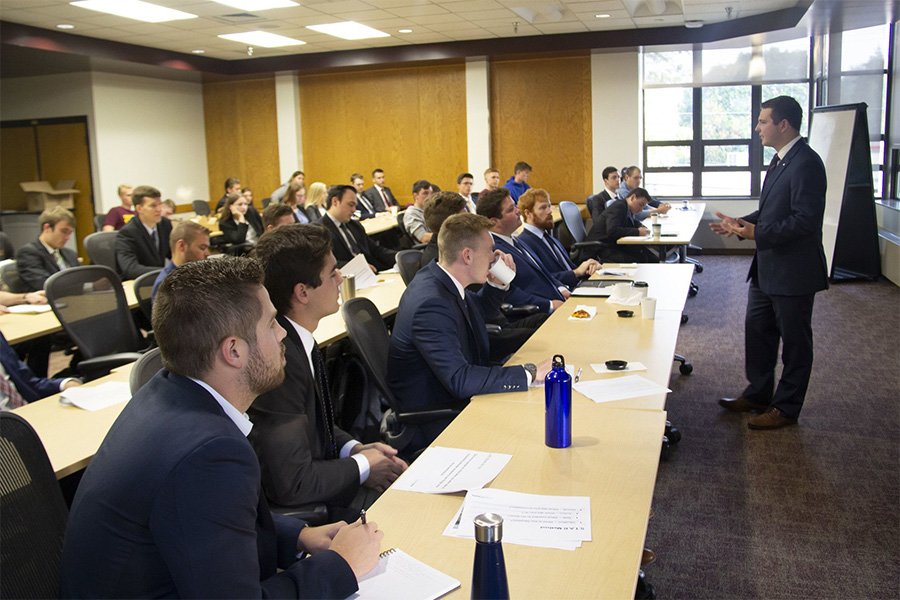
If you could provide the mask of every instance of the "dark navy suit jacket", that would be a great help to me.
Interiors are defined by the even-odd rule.
[[[535,263],[534,256],[525,255],[526,250],[520,250],[496,235],[492,234],[495,248],[512,256],[516,265],[516,275],[510,286],[510,290],[507,297],[508,301],[515,305],[522,305],[533,304],[539,306],[541,310],[549,313],[551,300],[564,300],[558,288],[565,285]]]
[[[114,423],[80,483],[69,517],[62,558],[61,597],[142,597],[227,598],[280,597],[343,598],[357,590],[356,580],[347,562],[333,551],[320,552],[305,560],[296,561],[296,544],[303,522],[270,513],[260,489],[260,467],[251,445],[209,392],[191,380],[164,370],[139,390]]]
[[[472,310],[468,310],[452,280],[434,261],[419,270],[402,296],[391,338],[387,369],[388,383],[402,409],[411,411],[463,407],[473,395],[527,389],[527,379],[524,369],[519,366],[507,367],[489,366],[489,342],[482,314],[493,314],[503,299],[505,292],[486,284],[478,294],[466,290],[465,295]]]
[[[773,170],[767,174],[761,194],[758,210],[744,217],[744,220],[755,224],[756,252],[747,278],[756,280],[760,290],[767,294],[795,296],[815,293],[828,287],[826,262],[822,242],[822,231],[825,205],[826,173],[821,158],[801,138]]]
[[[20,360],[16,352],[9,344],[4,336],[0,332],[0,361],[14,386],[21,396],[29,403],[59,392],[63,379],[53,379],[37,377],[25,363]]]
[[[21,247],[16,255],[16,268],[20,278],[28,288],[29,292],[44,290],[44,284],[50,276],[60,271],[59,265],[38,239]],[[58,249],[68,267],[75,267],[79,266],[75,252],[68,248]]]
[[[166,258],[172,258],[169,242],[172,225],[168,218],[163,217],[157,226],[158,245],[154,246],[150,236],[139,218],[135,217],[117,232],[115,243],[116,262],[123,279],[127,280],[136,278],[142,274],[164,267]]]
[[[575,266],[568,257],[568,253],[560,241],[551,235],[550,240],[561,256],[552,251],[542,239],[528,229],[524,229],[517,239],[522,244],[531,252],[551,275],[569,288],[576,286],[580,281],[574,272]]]

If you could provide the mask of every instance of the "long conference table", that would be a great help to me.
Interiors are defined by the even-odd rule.
[[[652,236],[652,218],[644,219],[643,224],[651,233],[647,236],[628,236],[620,238],[617,243],[621,245],[643,245],[652,248],[661,262],[665,262],[668,249],[676,246],[679,250],[679,261],[685,263],[687,255],[687,249],[705,213],[705,203],[684,201],[684,203],[677,203],[664,215],[659,215],[658,222],[661,226],[661,237]]]
[[[490,487],[550,495],[585,495],[591,498],[592,540],[575,551],[553,550],[507,544],[505,550],[512,597],[624,598],[633,596],[647,524],[666,418],[664,394],[599,404],[573,391],[573,447],[557,450],[543,445],[543,387],[534,387],[525,392],[477,396],[435,442],[439,445],[510,454],[514,456]],[[646,281],[658,303],[655,320],[642,320],[639,307],[630,320],[615,316],[620,306],[607,303],[605,298],[573,297],[557,310],[509,362],[538,362],[557,352],[582,372],[583,381],[609,376],[595,374],[589,365],[614,358],[643,362],[648,368],[642,375],[663,386],[668,383],[681,315],[692,271],[692,265],[651,265],[641,265],[627,278]],[[417,494],[390,489],[372,507],[368,514],[385,533],[383,548],[396,547],[457,578],[463,586],[450,594],[456,598],[468,597],[475,543],[440,535],[461,503],[462,496]],[[42,440],[58,479],[86,467],[125,403],[94,412],[61,405],[56,395],[15,410],[33,425]],[[382,274],[378,285],[357,293],[371,298],[384,316],[394,313],[405,287],[397,274]],[[322,345],[347,335],[339,313],[322,320],[315,336]],[[589,322],[568,320],[579,304],[595,306],[598,314]],[[127,380],[131,368],[127,366],[88,385]]]

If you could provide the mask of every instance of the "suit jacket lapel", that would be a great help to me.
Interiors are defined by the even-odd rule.
[[[791,162],[799,150],[800,145],[805,144],[805,140],[801,137],[794,145],[785,157],[780,161],[772,172],[768,173],[765,179],[761,193],[759,208],[761,209],[774,185],[789,166]]]
[[[447,274],[438,266],[434,262],[427,267],[434,270],[436,277],[454,298],[460,311],[462,312],[472,338],[475,342],[475,349],[478,356],[478,361],[480,365],[487,348],[481,348],[484,343],[482,337],[476,329],[476,323],[473,322],[467,303],[460,296],[458,290]],[[486,337],[486,329],[482,334]]]

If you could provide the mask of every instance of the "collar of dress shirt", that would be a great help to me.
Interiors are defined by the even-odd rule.
[[[532,224],[526,223],[524,226],[525,229],[531,232],[543,240],[546,230],[540,228]]]
[[[461,283],[446,269],[439,263],[436,263],[438,267],[448,275],[455,286],[461,298],[465,301],[465,290]]]
[[[304,327],[285,316],[285,317],[294,328],[301,340],[307,358],[309,362],[311,372],[315,375],[315,371],[311,356],[312,351],[315,344],[315,340],[313,334]]]
[[[509,236],[497,233],[492,231],[491,235],[495,236],[503,240],[509,244],[514,246],[514,242],[512,236]]]
[[[238,428],[245,437],[249,435],[253,425],[246,413],[241,413],[219,393],[206,383],[198,379],[189,378],[202,387],[211,394],[222,408],[226,415]]]
[[[152,236],[153,232],[156,230],[156,227],[147,227],[142,221],[141,224],[144,227],[148,234]]]
[[[331,219],[331,220],[335,225],[336,227],[340,228],[340,227],[345,224],[338,221],[338,220],[333,217],[330,213],[326,211],[326,213],[327,217]]]
[[[801,138],[799,135],[793,139],[783,146],[777,153],[779,157],[779,160],[783,160],[784,158],[793,147]]]
[[[39,238],[39,241],[43,246],[48,253],[52,256],[55,256],[55,253],[59,250],[46,244],[41,240]]]
[[[616,198],[618,191],[616,190],[612,190],[604,186],[605,191],[607,192],[612,199]]]

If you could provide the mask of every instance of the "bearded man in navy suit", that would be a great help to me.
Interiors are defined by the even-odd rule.
[[[826,173],[822,160],[799,135],[803,111],[794,98],[780,96],[763,103],[756,128],[763,145],[774,148],[777,152],[768,168],[757,211],[738,219],[717,212],[721,221],[711,224],[712,231],[720,234],[755,240],[756,250],[748,277],[750,284],[745,325],[745,354],[746,374],[749,384],[738,398],[721,398],[720,405],[734,411],[763,411],[748,421],[750,429],[775,429],[796,423],[804,401],[813,364],[813,337],[811,323],[814,295],[828,287],[826,262],[822,242],[822,230],[825,205]],[[776,388],[774,379],[780,340],[782,344],[783,373]]]

